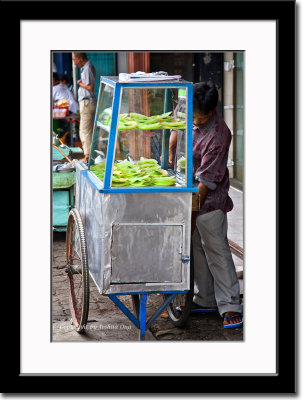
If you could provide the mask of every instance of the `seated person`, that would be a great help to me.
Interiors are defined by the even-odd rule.
[[[59,78],[59,84],[53,86],[53,101],[57,102],[57,101],[65,99],[67,100],[69,104],[69,108],[70,112],[76,114],[79,109],[79,105],[77,101],[75,99],[73,93],[69,90],[68,85],[68,79],[66,75],[60,73]]]
[[[53,72],[53,79],[52,83],[54,87],[55,86],[59,84],[59,80],[58,75],[56,72]]]
[[[69,79],[67,75],[65,74],[60,74],[59,77],[60,79],[60,83],[65,84],[72,93],[73,93],[73,86],[69,81]]]

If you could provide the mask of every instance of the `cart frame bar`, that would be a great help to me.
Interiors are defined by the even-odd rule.
[[[160,292],[154,292],[159,293],[171,294],[162,304],[146,323],[146,317],[147,295],[152,293],[151,292],[129,293],[121,293],[121,295],[125,295],[130,294],[135,295],[139,295],[140,302],[139,311],[139,318],[135,317],[134,315],[117,296],[120,294],[109,294],[107,295],[114,303],[139,330],[139,334],[140,340],[144,340],[146,331],[166,308],[173,299],[180,293],[184,293],[188,292],[187,290],[185,291],[176,291],[170,292],[166,291]]]

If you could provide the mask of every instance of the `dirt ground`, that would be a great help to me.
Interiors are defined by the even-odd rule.
[[[90,280],[90,299],[89,318],[85,335],[80,335],[74,330],[70,321],[71,317],[69,306],[67,280],[65,270],[65,232],[54,232],[53,239],[52,291],[53,293],[52,312],[53,330],[53,341],[81,341],[86,340],[103,341],[107,340],[116,341],[133,341],[138,340],[139,335],[139,331],[111,300],[106,296],[100,295],[92,280]],[[191,315],[185,328],[179,328],[175,327],[169,318],[158,317],[152,325],[146,336],[146,340],[175,341],[241,341],[244,339],[243,334],[243,328],[229,329],[223,329],[223,321],[221,316],[217,313],[208,313],[206,314],[195,314]],[[162,296],[152,294],[147,296],[147,320],[158,309],[163,300]],[[120,300],[132,311],[132,307],[131,296],[119,296]],[[242,288],[244,285],[240,282]]]

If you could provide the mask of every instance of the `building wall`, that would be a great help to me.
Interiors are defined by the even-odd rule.
[[[217,108],[222,117],[223,115],[223,103],[222,101],[225,95],[224,91],[223,82],[223,76],[224,54],[221,52],[200,52],[198,53],[194,53],[194,70],[193,83],[205,81],[209,81],[213,82],[216,86],[218,90],[218,95],[219,95]]]
[[[224,88],[223,111],[224,109],[223,115],[224,119],[232,134],[232,141],[230,146],[229,155],[229,169],[230,177],[233,178],[234,174],[233,167],[232,163],[234,158],[233,150],[234,144],[234,131],[233,133],[234,125],[234,75],[233,71],[234,69],[232,66],[234,58],[234,52],[224,52],[224,69],[223,76]]]
[[[128,59],[127,52],[118,52],[117,55],[117,75],[119,75],[119,73],[127,73],[128,71]]]
[[[88,59],[90,59],[95,68],[96,72],[95,95],[97,99],[98,97],[100,82],[100,76],[114,76],[117,74],[116,69],[116,53],[110,52],[87,52],[86,54]],[[79,68],[78,70],[79,74],[80,72]]]

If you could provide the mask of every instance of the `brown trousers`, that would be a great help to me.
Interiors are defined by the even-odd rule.
[[[89,154],[91,145],[95,113],[96,105],[91,103],[87,100],[81,100],[80,103],[80,120],[79,133],[82,144],[84,155]]]

